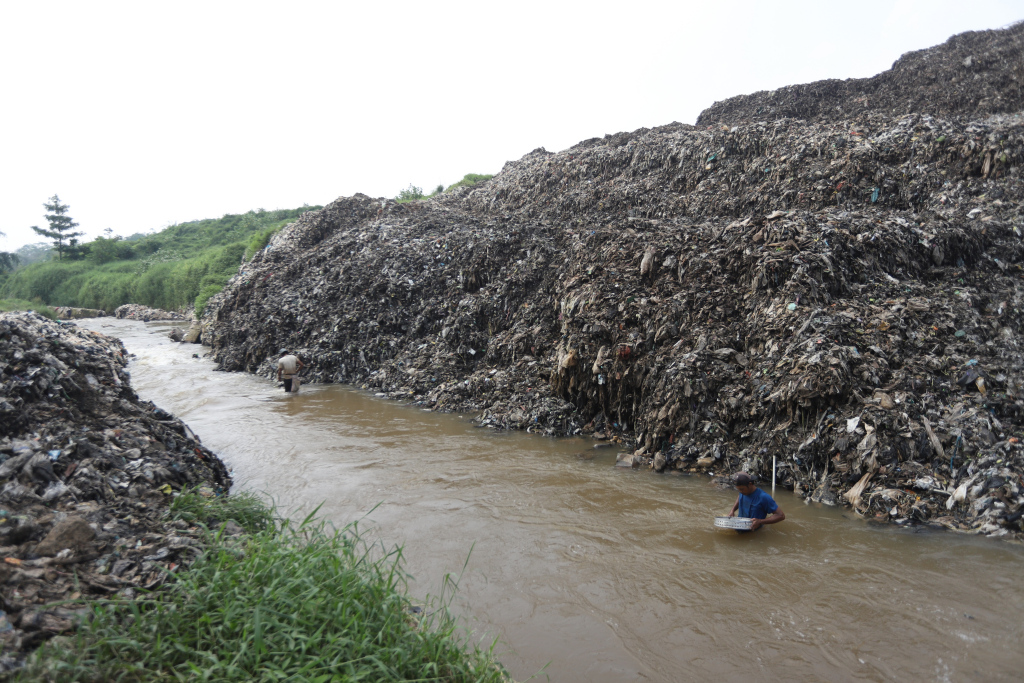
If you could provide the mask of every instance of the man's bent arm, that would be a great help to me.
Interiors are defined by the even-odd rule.
[[[783,521],[785,518],[785,514],[781,508],[777,508],[775,513],[764,519],[755,519],[752,525],[752,530],[755,530],[760,527],[767,524],[774,524]]]

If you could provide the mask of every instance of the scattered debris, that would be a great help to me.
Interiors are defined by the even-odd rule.
[[[158,309],[151,308],[140,304],[125,304],[114,310],[114,317],[121,319],[129,319],[140,320],[145,322],[167,320],[183,320],[187,319],[185,315],[174,312],[169,312]]]
[[[175,491],[196,486],[212,496],[227,490],[231,482],[226,469],[213,453],[202,446],[184,423],[148,402],[140,401],[129,383],[126,353],[120,341],[67,323],[54,322],[34,313],[4,313],[0,315],[0,556],[0,610],[0,672],[18,666],[24,655],[49,637],[72,630],[87,610],[51,606],[63,600],[120,593],[131,596],[138,588],[153,589],[194,556],[200,532],[181,522],[170,522],[165,513]]]

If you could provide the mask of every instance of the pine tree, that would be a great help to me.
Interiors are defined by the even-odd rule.
[[[44,216],[49,224],[49,229],[41,228],[37,226],[31,226],[32,230],[38,234],[52,240],[55,248],[58,253],[58,259],[62,259],[65,254],[71,254],[76,251],[77,239],[85,233],[73,231],[79,224],[66,214],[70,205],[61,204],[58,195],[54,194],[44,206],[49,212]]]

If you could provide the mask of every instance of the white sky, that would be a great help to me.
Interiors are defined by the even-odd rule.
[[[57,192],[90,240],[108,227],[121,235],[162,229],[169,224],[248,211],[322,204],[357,192],[392,197],[411,183],[426,189],[451,184],[468,172],[497,173],[505,163],[541,146],[556,152],[587,138],[677,121],[691,123],[712,102],[741,94],[827,78],[868,77],[886,69],[904,52],[934,45],[961,31],[1000,27],[1024,18],[1024,1],[864,0],[857,2],[708,1],[456,2],[272,2],[108,2],[0,0],[0,232],[0,251],[41,240],[28,227],[45,224],[43,202]]]

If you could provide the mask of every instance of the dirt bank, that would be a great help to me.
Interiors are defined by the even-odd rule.
[[[420,406],[478,413],[481,424],[555,434],[588,433],[629,444],[633,465],[721,473],[744,469],[770,479],[772,456],[777,456],[781,483],[821,502],[853,504],[862,513],[903,523],[928,522],[996,535],[1022,533],[1022,355],[1021,350],[1024,118],[1019,114],[940,118],[912,90],[931,84],[932,73],[919,70],[920,84],[905,72],[899,79],[909,108],[863,108],[851,116],[728,122],[728,107],[708,126],[671,125],[589,140],[556,154],[536,149],[483,185],[404,205],[360,195],[340,199],[281,231],[209,305],[202,336],[224,369],[270,374],[282,346],[300,352],[314,381],[355,383]],[[1010,77],[959,79],[951,84],[964,99],[998,90],[1007,102],[1018,82]],[[1016,28],[971,38],[973,48],[998,56],[1013,48]],[[932,49],[930,61],[942,65],[958,40]],[[812,87],[796,99],[817,98]]]
[[[199,533],[182,522],[172,523],[165,515],[173,493],[185,487],[202,487],[212,495],[231,486],[227,471],[213,453],[203,447],[182,422],[148,402],[140,401],[130,386],[125,349],[119,340],[30,313],[0,313],[0,556],[0,644],[0,672],[16,667],[28,652],[50,637],[73,630],[83,610],[51,606],[56,602],[121,593],[130,596],[139,588],[153,589],[196,553]]]

